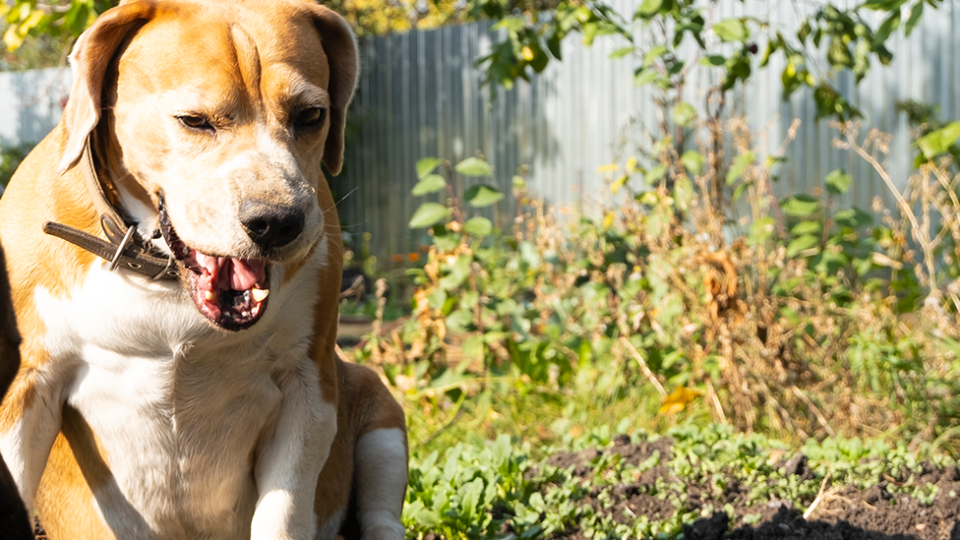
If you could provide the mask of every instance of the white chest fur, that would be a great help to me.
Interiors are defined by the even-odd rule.
[[[177,282],[154,283],[130,274],[113,273],[98,264],[88,272],[80,286],[58,299],[40,287],[35,292],[35,302],[46,329],[44,345],[51,356],[51,372],[62,395],[55,396],[81,414],[97,439],[112,476],[94,490],[99,512],[121,537],[151,538],[235,538],[247,535],[257,495],[252,463],[280,414],[283,395],[277,380],[292,372],[314,369],[306,354],[313,331],[312,313],[317,293],[316,275],[325,261],[325,250],[320,248],[292,281],[280,287],[282,277],[275,268],[267,312],[252,329],[236,333],[214,329],[201,315]]]

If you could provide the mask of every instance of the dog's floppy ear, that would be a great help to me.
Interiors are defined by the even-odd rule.
[[[339,15],[328,8],[310,3],[311,9],[329,65],[330,73],[330,82],[327,90],[331,99],[330,126],[324,148],[323,161],[331,173],[335,175],[342,169],[346,112],[356,86],[358,73],[358,57],[357,48],[353,33],[345,20]]]
[[[124,2],[121,6],[105,11],[78,39],[70,56],[73,75],[73,83],[69,99],[64,111],[64,122],[67,133],[67,140],[58,171],[61,175],[76,163],[82,154],[86,138],[96,126],[100,118],[104,76],[117,48],[129,32],[141,26],[146,21],[156,16],[158,9],[157,2],[152,0]]]

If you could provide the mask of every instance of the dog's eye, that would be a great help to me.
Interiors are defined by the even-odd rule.
[[[199,130],[212,132],[216,131],[214,127],[207,118],[200,116],[188,115],[176,116],[183,126],[193,130]]]
[[[326,115],[327,109],[320,107],[310,107],[299,112],[295,119],[295,127],[298,129],[302,129],[314,127],[322,125]]]

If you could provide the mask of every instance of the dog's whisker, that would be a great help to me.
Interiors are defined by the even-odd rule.
[[[337,206],[345,200],[351,195],[358,191],[359,190],[359,186],[354,188],[338,200],[335,202],[335,206]]]

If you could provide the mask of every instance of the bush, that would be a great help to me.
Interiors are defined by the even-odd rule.
[[[444,193],[444,202],[425,202],[410,220],[413,227],[429,227],[433,241],[423,268],[410,271],[416,283],[410,320],[392,336],[375,335],[358,355],[383,364],[389,380],[405,389],[430,389],[429,400],[445,394],[456,403],[504,378],[519,382],[508,389],[563,396],[606,377],[614,379],[604,388],[615,396],[639,385],[658,399],[662,416],[690,410],[747,432],[758,429],[788,437],[894,432],[930,441],[958,424],[958,317],[960,221],[956,179],[944,163],[923,163],[893,211],[838,207],[837,199],[855,181],[841,169],[828,174],[820,196],[796,195],[777,201],[769,188],[776,156],[763,157],[750,147],[751,135],[740,120],[727,121],[722,134],[734,139],[737,154],[723,180],[733,193],[728,208],[719,208],[710,192],[717,170],[703,166],[712,156],[692,150],[678,156],[671,145],[660,144],[654,165],[643,169],[634,158],[609,170],[619,206],[598,209],[596,215],[562,218],[526,193],[522,178],[515,178],[513,195],[520,208],[511,234],[496,229],[490,220],[467,210],[497,204],[504,194],[481,183],[458,195],[436,170],[440,160],[422,160],[415,194]],[[888,143],[878,132],[859,139],[856,124],[843,124],[838,142],[880,167],[873,155]],[[455,168],[466,177],[492,174],[484,161],[473,158]],[[730,222],[731,207],[748,213],[740,224]]]

